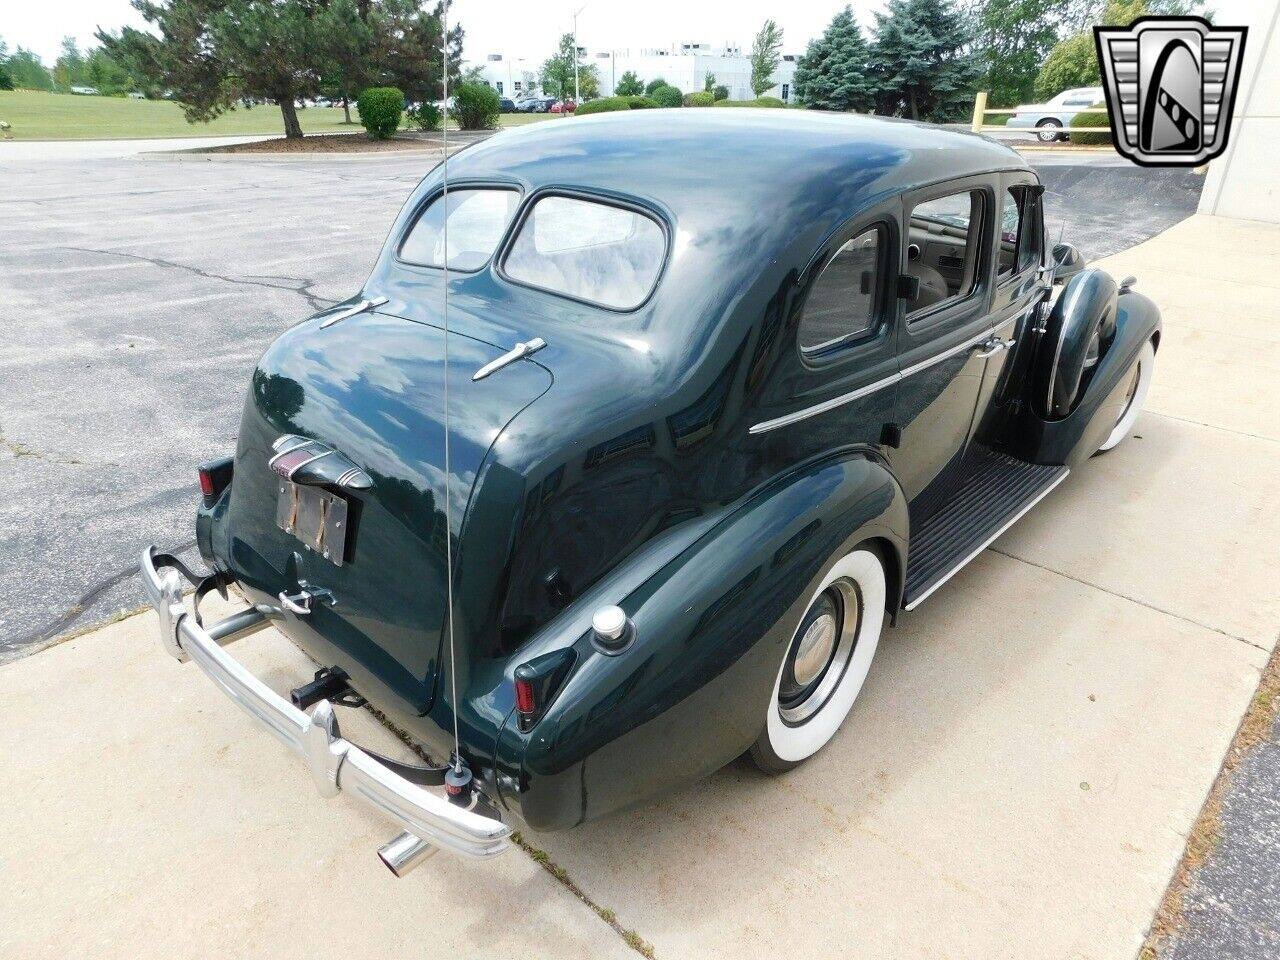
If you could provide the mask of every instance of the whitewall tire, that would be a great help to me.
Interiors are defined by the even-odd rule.
[[[1143,407],[1151,382],[1154,369],[1155,351],[1153,343],[1149,341],[1142,347],[1134,369],[1129,375],[1129,385],[1124,405],[1114,428],[1099,448],[1099,452],[1108,451],[1116,446],[1129,435]]]
[[[804,616],[785,653],[772,690],[762,732],[748,754],[758,767],[768,773],[786,772],[817,752],[835,735],[857,698],[874,657],[885,615],[886,579],[882,561],[874,551],[861,547],[839,560],[825,576],[811,596]]]

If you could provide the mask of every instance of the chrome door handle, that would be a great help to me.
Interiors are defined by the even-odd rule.
[[[1015,345],[1016,340],[1005,340],[997,336],[989,339],[977,345],[975,349],[977,354],[981,358],[988,358],[1003,350],[1008,349]]]

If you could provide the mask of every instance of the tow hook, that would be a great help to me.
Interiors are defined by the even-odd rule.
[[[278,594],[278,598],[283,608],[298,616],[306,616],[312,612],[312,605],[316,600],[331,605],[336,605],[336,599],[331,591],[325,588],[310,586],[304,581],[299,581],[299,589],[297,593],[289,594],[283,591]]]

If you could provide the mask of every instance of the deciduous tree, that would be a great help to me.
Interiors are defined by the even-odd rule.
[[[750,85],[755,96],[760,97],[775,85],[773,78],[779,63],[783,32],[771,18],[764,23],[754,40],[750,56],[751,72]]]
[[[1033,99],[1037,73],[1058,40],[1063,0],[979,0],[971,10],[975,57],[983,73],[978,84],[989,92],[991,106],[1013,106]]]
[[[811,41],[806,52],[797,63],[794,80],[796,95],[807,108],[835,111],[867,111],[873,107],[875,88],[868,70],[868,48],[850,6],[846,5],[833,19],[820,37]]]
[[[624,72],[617,82],[614,93],[619,96],[636,96],[641,95],[645,92],[645,87],[634,71],[629,70]]]

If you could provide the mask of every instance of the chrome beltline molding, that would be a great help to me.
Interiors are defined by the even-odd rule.
[[[748,429],[751,435],[763,433],[813,417],[870,395],[929,368],[992,338],[993,330],[987,329],[974,336],[936,355],[880,380],[842,395],[780,417],[755,424]]]

